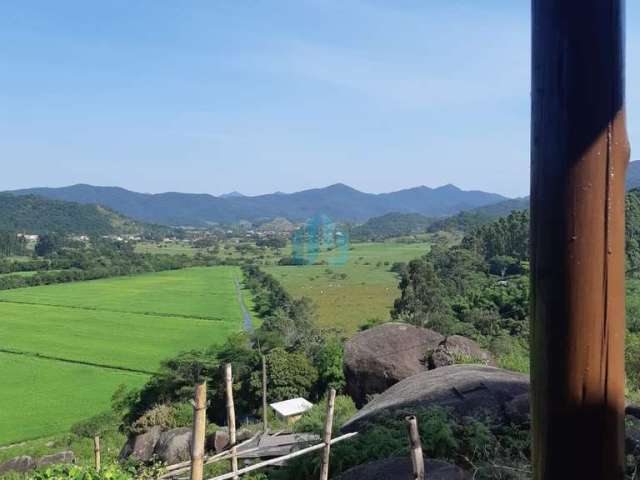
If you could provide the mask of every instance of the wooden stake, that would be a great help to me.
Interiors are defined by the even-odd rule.
[[[624,98],[624,0],[533,0],[532,128],[531,149],[531,347],[532,463],[534,480],[574,478],[593,480],[624,480],[624,431],[625,241],[624,237],[625,175],[629,157]]]
[[[328,480],[329,476],[329,471],[330,451],[332,432],[333,421],[335,401],[336,392],[335,389],[331,389],[328,394],[327,401],[327,410],[324,427],[324,445],[325,445],[321,461],[320,480]]]
[[[262,355],[262,380],[263,420],[263,430],[265,434],[268,432],[268,410],[267,387],[267,373],[266,360],[264,355]]]
[[[227,415],[229,434],[229,440],[231,448],[231,459],[233,478],[235,480],[239,478],[237,474],[238,469],[236,437],[235,409],[233,395],[233,385],[232,368],[231,364],[226,364],[225,369],[225,382],[227,405]]]
[[[237,472],[236,475],[240,475],[261,469],[268,466],[281,464],[286,461],[325,448],[324,442],[316,445],[302,449],[280,457],[270,459],[256,464],[245,467]],[[354,437],[359,433],[357,432],[352,432],[333,439],[331,440],[330,444],[332,445]],[[233,472],[215,477],[209,480],[227,480],[233,477]]]
[[[94,436],[94,443],[95,465],[95,469],[99,472],[101,468],[101,458],[100,441],[100,437],[98,436]]]
[[[414,416],[408,416],[406,418],[410,444],[410,452],[413,470],[413,480],[424,480],[425,476],[424,461],[422,447],[418,427],[417,418]]]
[[[191,480],[202,480],[203,478],[206,422],[206,409],[207,405],[206,394],[206,382],[196,384],[193,404],[193,422],[191,454]]]

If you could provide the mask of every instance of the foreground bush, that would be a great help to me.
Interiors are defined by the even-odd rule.
[[[158,467],[138,468],[131,466],[123,466],[116,464],[105,466],[99,473],[92,467],[73,465],[57,465],[36,472],[28,478],[31,480],[117,480],[152,479],[157,477],[162,473],[162,469]]]

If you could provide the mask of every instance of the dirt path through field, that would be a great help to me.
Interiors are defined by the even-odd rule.
[[[246,306],[242,293],[242,288],[238,279],[236,277],[235,282],[236,290],[238,297],[238,302],[239,302],[243,317],[243,327],[245,331],[252,334],[254,330],[251,316]]]

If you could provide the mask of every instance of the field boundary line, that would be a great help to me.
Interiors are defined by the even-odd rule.
[[[33,352],[3,348],[0,348],[0,353],[22,356],[33,358],[55,361],[72,364],[119,371],[123,372],[150,375],[155,375],[157,372],[146,370],[130,368],[130,367],[117,366],[86,361],[53,356]]]
[[[90,307],[73,305],[66,305],[12,300],[4,299],[0,298],[0,303],[23,305],[39,306],[59,308],[65,308],[100,312],[119,313],[128,314],[169,318],[177,318],[217,322],[225,322],[226,320],[220,317],[206,316],[193,316],[173,313],[151,312],[132,311],[94,307]]]

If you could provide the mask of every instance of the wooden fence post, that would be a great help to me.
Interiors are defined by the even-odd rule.
[[[424,461],[421,441],[418,428],[417,419],[415,416],[408,416],[406,418],[410,444],[410,450],[413,472],[413,480],[425,480],[425,474]]]
[[[266,360],[264,355],[262,355],[262,377],[263,415],[263,430],[265,434],[268,433],[268,411],[267,388],[267,379]]]
[[[192,403],[194,412],[193,417],[192,443],[191,450],[191,480],[202,480],[203,477],[206,421],[206,409],[207,405],[206,394],[206,382],[196,384],[194,398]]]
[[[329,470],[330,452],[334,412],[336,391],[332,388],[329,392],[327,399],[327,410],[324,427],[324,447],[321,461],[320,480],[328,480],[329,476]]]
[[[94,435],[94,443],[95,465],[95,469],[99,472],[101,468],[101,458],[100,441],[100,437],[96,435],[95,437]]]
[[[530,261],[532,454],[533,476],[535,480],[574,478],[594,480],[623,480],[625,476],[624,414],[625,404],[624,340],[625,332],[625,174],[629,157],[624,96],[624,0],[532,0],[533,22]]]
[[[225,369],[225,383],[227,406],[227,415],[229,434],[229,440],[231,448],[231,456],[232,472],[235,474],[238,470],[236,438],[236,434],[235,411],[233,395],[233,385],[232,368],[231,364],[226,364]],[[239,478],[236,474],[232,478],[235,480]]]

